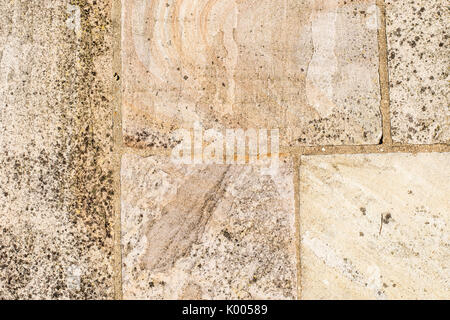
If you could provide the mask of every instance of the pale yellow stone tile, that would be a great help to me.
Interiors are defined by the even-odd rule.
[[[449,153],[431,153],[427,154],[391,154],[306,156],[301,158],[300,185],[301,281],[302,298],[307,299],[450,299],[450,201],[450,186]]]

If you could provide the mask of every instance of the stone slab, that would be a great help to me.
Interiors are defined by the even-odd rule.
[[[306,299],[450,299],[450,202],[450,186],[449,153],[431,153],[427,154],[393,154],[306,156],[301,158],[300,183],[301,276],[301,298]]]
[[[112,68],[111,1],[16,0],[12,1],[0,1],[0,299],[109,299],[114,297],[112,262],[113,234],[113,219],[112,198],[114,194],[112,154]]]
[[[281,146],[307,145],[378,144],[381,138],[380,91],[378,68],[379,63],[377,35],[378,11],[374,0],[365,1],[323,0],[297,0],[275,1],[270,0],[232,1],[165,1],[123,0],[122,4],[123,16],[122,48],[123,68],[123,131],[125,144],[132,147],[171,148],[178,142],[172,131],[180,128],[191,129],[197,121],[206,129],[215,129],[222,132],[226,129],[280,129]]]
[[[449,143],[450,139],[449,68],[450,64],[449,45],[450,13],[448,9],[448,2],[444,0],[413,1],[407,0],[388,0],[386,4],[390,93],[390,98],[392,135],[394,142],[416,144]]]
[[[122,214],[123,293],[125,299],[295,299],[297,293],[293,167],[290,162],[282,163],[277,174],[266,175],[256,166],[196,165],[174,165],[169,158],[161,156],[142,157],[125,153],[122,162]]]

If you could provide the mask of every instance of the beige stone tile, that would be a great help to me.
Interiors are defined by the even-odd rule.
[[[300,183],[301,276],[302,299],[450,299],[450,293],[450,203],[449,199],[450,153],[431,153],[427,154],[388,154],[309,156],[301,158]]]
[[[394,141],[403,143],[424,144],[450,142],[449,68],[450,62],[448,32],[450,25],[450,14],[448,8],[448,1],[442,0],[430,0],[426,1],[414,0],[386,0],[389,71],[392,127],[392,134]]]
[[[197,165],[174,165],[169,158],[155,156],[146,158],[126,153],[122,161],[122,205],[123,293],[125,299],[289,299],[297,297],[296,271],[295,226],[293,176],[292,164],[284,159],[277,174],[265,175],[259,167],[251,166]]]
[[[104,299],[113,297],[112,270],[112,198],[113,194],[111,152],[112,121],[111,92],[112,75],[111,52],[111,25],[110,21],[111,1],[103,0],[94,5],[88,1],[77,1],[87,3],[81,7],[62,0],[43,1],[33,0],[0,1],[0,299]]]
[[[123,66],[123,116],[124,140],[127,145],[139,147],[171,147],[177,142],[171,133],[178,128],[191,129],[195,122],[200,122],[205,129],[252,128],[280,129],[282,145],[349,144],[377,144],[381,138],[380,93],[378,69],[377,14],[375,0],[362,1],[324,0],[288,0],[284,1],[262,0],[238,1],[232,0],[206,1],[159,1],[123,0],[123,25],[122,44]]]

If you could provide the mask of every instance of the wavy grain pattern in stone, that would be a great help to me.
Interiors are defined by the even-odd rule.
[[[170,147],[177,143],[171,133],[178,128],[191,128],[197,120],[207,129],[214,128],[221,131],[225,128],[280,128],[283,145],[308,144],[376,144],[381,138],[380,94],[378,70],[377,11],[374,0],[357,1],[241,0],[200,0],[156,1],[133,0],[123,2],[123,27],[122,42],[124,86],[123,93],[124,137],[126,145],[140,147]]]
[[[450,153],[413,154],[346,155],[302,157],[300,181],[301,276],[302,298],[307,299],[450,299],[450,203],[449,199]]]
[[[294,230],[293,170],[291,163],[284,163],[278,174],[267,176],[260,173],[258,167],[203,165],[193,166],[172,164],[168,158],[154,156],[147,158],[126,154],[122,162],[122,209],[123,281],[124,299],[257,299],[280,298],[292,299],[296,297],[296,274]]]

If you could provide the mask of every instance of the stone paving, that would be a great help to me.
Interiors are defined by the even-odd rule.
[[[0,1],[0,299],[450,299],[450,143],[448,5],[444,0],[283,0],[198,0],[106,0]]]

